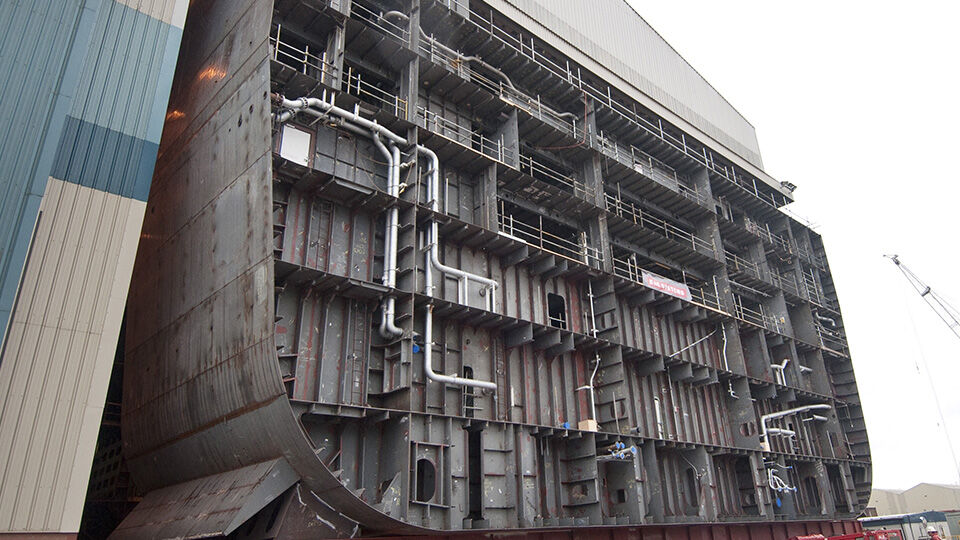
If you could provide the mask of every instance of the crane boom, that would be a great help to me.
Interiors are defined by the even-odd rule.
[[[960,313],[951,305],[920,279],[905,265],[900,261],[897,255],[886,255],[901,271],[913,287],[953,333],[956,337],[960,338]]]

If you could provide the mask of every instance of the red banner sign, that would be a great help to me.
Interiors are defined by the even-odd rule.
[[[648,287],[674,297],[689,301],[691,298],[689,287],[685,284],[677,282],[661,276],[643,271],[642,274],[643,283]]]

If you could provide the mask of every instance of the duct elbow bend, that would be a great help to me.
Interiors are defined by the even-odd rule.
[[[432,352],[433,344],[432,340],[433,310],[433,304],[428,304],[424,324],[424,369],[426,377],[430,380],[437,382],[463,387],[473,387],[491,391],[495,393],[497,388],[496,383],[492,382],[477,380],[439,374],[434,371],[432,367]]]
[[[382,309],[381,322],[379,330],[382,337],[386,339],[396,339],[403,335],[403,330],[395,325],[394,313],[395,307],[395,298],[389,296],[384,303]]]
[[[409,16],[400,11],[392,10],[386,12],[382,14],[381,18],[389,18],[393,17],[401,19],[405,21],[409,21]]]

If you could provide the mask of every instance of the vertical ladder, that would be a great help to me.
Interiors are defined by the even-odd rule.
[[[350,315],[351,319],[348,339],[349,343],[345,359],[346,364],[344,371],[347,376],[346,382],[349,386],[345,395],[349,404],[358,405],[363,405],[365,401],[366,362],[368,354],[367,346],[369,342],[367,308],[366,304],[358,301],[351,301]]]

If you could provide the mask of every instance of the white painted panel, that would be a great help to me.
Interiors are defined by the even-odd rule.
[[[280,150],[280,156],[300,165],[309,165],[311,143],[311,134],[290,125],[284,125],[282,134]]]

